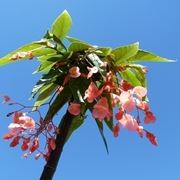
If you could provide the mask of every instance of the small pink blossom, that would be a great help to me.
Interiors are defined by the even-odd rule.
[[[158,142],[156,136],[153,134],[147,131],[146,132],[146,136],[151,143],[156,146],[158,146]]]
[[[124,80],[123,81],[122,79],[121,84],[123,91],[127,91],[133,88],[133,86],[131,84]]]
[[[146,96],[147,92],[147,89],[141,86],[136,86],[133,90],[134,94],[138,96],[140,99]]]
[[[120,95],[120,103],[123,104],[127,102],[128,100],[129,102],[129,100],[132,96],[130,92],[128,91],[122,91]]]
[[[129,99],[122,105],[125,110],[129,112],[133,111],[136,106],[136,104],[134,98],[131,98]]]
[[[95,100],[94,99],[101,95],[102,91],[102,88],[100,91],[95,84],[93,83],[95,82],[91,82],[88,88],[85,92],[84,100],[85,99],[87,99],[88,102],[91,103]]]
[[[136,100],[137,106],[138,108],[144,111],[149,111],[149,106],[147,102],[145,101],[139,101],[138,99]]]
[[[10,97],[5,95],[4,97],[3,95],[3,103],[6,103],[12,100],[11,99]]]
[[[145,124],[154,123],[156,119],[155,115],[150,111],[146,111],[148,112],[145,112],[145,116],[144,121]]]
[[[31,117],[27,116],[21,112],[16,112],[14,115],[13,119],[13,123],[11,123],[8,127],[9,130],[11,134],[17,135],[25,130],[31,130],[35,128],[35,122]]]
[[[124,111],[121,109],[119,109],[118,114],[117,112],[115,116],[117,120],[121,120],[124,114]]]
[[[77,103],[73,103],[71,102],[68,108],[68,111],[72,114],[76,116],[80,114],[81,110],[81,105]]]
[[[111,92],[115,89],[115,85],[113,79],[113,74],[110,70],[106,75],[106,81],[103,87],[105,91],[106,90],[107,92]]]
[[[69,73],[70,77],[75,78],[79,77],[81,75],[79,67],[75,66],[69,69]]]
[[[122,125],[123,127],[128,129],[130,131],[137,131],[138,127],[138,123],[137,122],[131,115],[127,114],[125,115],[124,115],[122,119],[119,120],[119,121]]]
[[[119,124],[116,124],[113,128],[113,133],[114,137],[118,137],[120,129],[120,128]]]
[[[89,72],[87,76],[87,79],[91,78],[93,74],[97,73],[98,71],[98,69],[95,65],[94,67],[90,68],[92,67],[87,67],[87,68]]]
[[[113,107],[117,105],[119,105],[120,101],[120,96],[113,93],[111,93],[111,102]]]
[[[97,120],[103,121],[103,119],[111,117],[112,113],[110,112],[108,102],[106,98],[104,97],[103,97],[94,105],[92,113],[93,117],[99,119]]]
[[[120,95],[120,103],[121,103],[123,108],[127,111],[129,112],[133,111],[133,110],[136,106],[135,100],[132,95],[130,91],[122,91]]]

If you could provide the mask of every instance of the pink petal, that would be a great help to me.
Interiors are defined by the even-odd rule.
[[[131,98],[122,105],[125,110],[129,112],[133,111],[136,106],[135,100],[132,98]]]
[[[146,96],[147,92],[147,89],[141,86],[136,86],[133,90],[134,94],[135,94],[140,98],[144,98],[142,97]]]

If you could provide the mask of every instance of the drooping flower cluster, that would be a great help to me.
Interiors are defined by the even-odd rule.
[[[8,129],[8,133],[3,136],[3,139],[7,140],[11,140],[10,147],[15,147],[20,144],[21,146],[21,150],[24,151],[28,151],[22,157],[26,158],[31,154],[36,151],[39,152],[35,154],[35,159],[37,159],[42,156],[43,157],[47,160],[52,150],[56,148],[55,140],[56,134],[60,133],[59,132],[57,127],[51,122],[47,124],[43,122],[42,117],[38,123],[31,117],[26,113],[19,111],[14,111],[16,112],[11,112],[6,115],[8,116],[12,116],[12,123],[9,124]],[[43,151],[40,150],[40,145],[39,138],[40,134],[45,136],[45,146]],[[11,102],[11,99],[7,96],[3,96],[4,102],[11,104],[9,105],[14,105],[16,104],[21,105],[21,104],[13,102]],[[26,108],[23,104],[24,109]]]

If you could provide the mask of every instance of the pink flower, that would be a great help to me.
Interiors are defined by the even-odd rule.
[[[142,101],[136,100],[137,106],[138,108],[144,111],[148,111],[149,110],[149,106],[147,102],[146,101]]]
[[[155,115],[150,111],[146,111],[148,112],[145,112],[145,117],[144,122],[145,124],[154,123],[156,119]]]
[[[21,112],[15,112],[13,118],[13,122],[15,123],[19,123],[19,117],[23,116],[23,113]]]
[[[129,112],[133,111],[133,110],[136,106],[135,100],[132,98],[131,98],[122,105],[125,110]]]
[[[15,123],[10,123],[10,125],[8,127],[10,134],[14,135],[12,136],[17,135],[24,131],[23,127],[19,124]]]
[[[114,137],[117,137],[119,134],[120,128],[119,124],[116,124],[113,128],[113,133]]]
[[[127,114],[125,115],[124,115],[122,119],[119,120],[119,121],[122,125],[122,126],[126,128],[130,131],[137,131],[138,127],[138,123],[137,122],[131,115]]]
[[[80,114],[81,110],[81,105],[77,103],[73,103],[71,102],[68,108],[68,111],[72,114],[76,116]]]
[[[106,98],[104,97],[103,97],[94,105],[92,113],[93,117],[96,118],[101,121],[106,118],[109,118],[112,114],[109,109],[108,103]]]
[[[147,93],[147,89],[141,86],[136,86],[133,90],[134,94],[138,96],[140,99],[144,97],[144,95],[145,97]]]
[[[98,72],[98,69],[95,65],[94,67],[90,68],[92,67],[87,67],[87,68],[89,72],[87,76],[87,80],[88,79],[91,77],[92,77],[93,74]]]
[[[34,139],[31,146],[29,150],[30,150],[31,154],[32,153],[39,148],[39,139],[37,137],[35,138]]]
[[[24,131],[25,130],[31,130],[35,128],[35,122],[31,117],[27,116],[21,112],[16,112],[14,115],[13,119],[13,123],[12,123],[8,126],[9,132],[10,130],[10,134],[17,135]]]
[[[95,98],[97,98],[100,94],[101,96],[102,90],[103,89],[99,90],[96,85],[92,82],[91,82],[88,88],[85,92],[84,100],[85,99],[87,99],[88,102],[91,103],[93,102]]]
[[[11,99],[10,97],[5,95],[4,97],[3,95],[3,103],[6,103],[12,100]]]
[[[128,91],[122,91],[120,95],[120,103],[122,104],[126,103],[129,99],[131,97],[132,97],[131,93]]]
[[[131,84],[124,80],[122,80],[121,83],[122,89],[125,91],[127,91],[133,88],[133,86]]]
[[[103,89],[107,91],[110,92],[115,89],[115,85],[113,79],[113,74],[110,70],[106,75],[106,81],[103,88],[105,88]]]
[[[75,78],[79,77],[81,75],[79,67],[75,66],[69,69],[69,73],[70,77]]]
[[[156,146],[158,146],[158,142],[156,136],[153,134],[147,131],[146,132],[146,136],[151,143]]]
[[[21,123],[23,128],[26,129],[34,129],[35,127],[35,121],[30,117],[25,115],[20,117],[19,118],[19,119]]]
[[[115,116],[117,120],[121,120],[124,114],[124,111],[121,109],[119,109],[118,114],[117,112]]]
[[[136,104],[134,99],[131,93],[129,92],[131,91],[122,91],[122,93],[120,95],[120,103],[121,103],[123,108],[127,111],[130,112],[135,108]]]
[[[120,96],[113,93],[109,94],[111,95],[111,102],[113,107],[117,105],[119,105],[120,101]]]

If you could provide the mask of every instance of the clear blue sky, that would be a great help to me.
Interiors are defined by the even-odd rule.
[[[159,140],[159,147],[154,147],[145,139],[141,139],[134,133],[130,133],[125,130],[122,130],[119,138],[115,139],[108,130],[106,133],[111,154],[107,155],[93,119],[88,118],[82,128],[77,131],[66,145],[57,171],[54,180],[109,180],[113,179],[120,180],[154,180],[158,179],[169,180],[180,180],[180,129],[179,107],[180,97],[179,85],[180,53],[179,47],[180,35],[180,15],[179,11],[180,3],[178,0],[92,0],[78,0],[74,1],[66,0],[7,0],[5,1],[0,1],[0,57],[12,50],[24,44],[35,40],[39,40],[60,12],[66,9],[70,12],[73,18],[73,27],[71,31],[71,35],[98,45],[115,47],[121,45],[139,41],[143,49],[147,49],[169,58],[178,60],[178,62],[170,64],[145,64],[149,67],[148,82],[148,91],[151,107],[157,117],[157,123],[147,127],[156,134]],[[9,142],[0,141],[0,179],[7,180],[13,179],[24,180],[38,180],[45,162],[42,160],[36,161],[32,158],[25,160],[21,160],[22,152],[17,148],[13,149],[9,148]],[[0,69],[0,92],[4,92],[19,101],[27,103],[32,88],[38,77],[31,74],[38,63],[28,61],[24,63],[15,64]],[[11,119],[4,117],[9,110],[7,106],[0,105],[0,138],[6,131]]]

